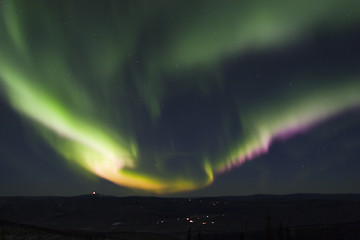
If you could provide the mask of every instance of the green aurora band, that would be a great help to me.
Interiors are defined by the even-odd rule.
[[[234,105],[238,107],[237,120],[244,132],[240,137],[226,141],[229,130],[225,115],[220,129],[224,130],[223,139],[218,140],[223,149],[217,154],[205,147],[196,152],[184,151],[175,144],[153,144],[147,147],[139,136],[156,136],[163,115],[162,105],[183,92],[196,91],[199,96],[205,98],[208,90],[221,86],[223,80],[222,64],[234,55],[241,56],[249,53],[289,47],[302,40],[307,40],[313,31],[319,28],[339,34],[360,26],[359,1],[328,0],[278,1],[151,1],[22,1],[2,0],[0,4],[0,85],[4,97],[14,109],[31,122],[41,136],[59,153],[72,163],[99,176],[122,186],[159,193],[167,193],[191,190],[206,186],[212,182],[215,175],[265,153],[274,140],[287,138],[297,133],[305,131],[330,117],[360,105],[360,72],[327,76],[329,81],[313,84],[319,76],[305,74],[291,78],[303,78],[310,82],[295,90],[270,99],[266,104],[259,105],[252,101],[244,102],[241,97],[234,97]],[[176,171],[168,167],[168,160],[175,156],[185,159],[177,163],[182,171]],[[351,8],[355,13],[349,18],[341,16],[335,12],[348,12]],[[246,94],[246,89],[239,89],[239,96]],[[170,86],[176,86],[177,91],[170,90]],[[178,136],[167,136],[169,140]]]

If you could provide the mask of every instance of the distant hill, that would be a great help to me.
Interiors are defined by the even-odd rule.
[[[271,216],[272,225],[275,232],[280,223],[290,229],[293,235],[293,239],[300,239],[306,231],[310,235],[319,234],[317,239],[321,239],[324,229],[328,232],[336,229],[352,236],[360,236],[360,212],[360,194],[338,194],[334,195],[316,194],[270,195],[238,196],[196,198],[167,198],[145,197],[116,197],[97,194],[71,197],[0,197],[0,220],[42,228],[54,231],[62,231],[80,234],[93,234],[120,239],[126,239],[126,234],[131,234],[130,239],[135,239],[134,234],[139,236],[145,234],[153,239],[185,239],[189,228],[195,233],[202,231],[204,239],[213,239],[220,236],[224,239],[239,239],[240,232],[245,232],[248,239],[261,239],[266,227],[266,215]],[[332,237],[323,237],[329,240]]]

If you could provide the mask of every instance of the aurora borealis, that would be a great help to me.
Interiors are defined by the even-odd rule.
[[[199,189],[211,185],[218,176],[225,175],[242,168],[245,162],[254,160],[266,154],[276,141],[284,145],[295,136],[310,134],[331,121],[333,129],[339,129],[334,135],[344,132],[339,124],[356,128],[360,125],[352,120],[337,121],[338,117],[356,113],[360,105],[360,2],[339,0],[331,1],[190,1],[32,1],[1,0],[0,5],[0,89],[4,105],[12,110],[27,130],[40,149],[47,148],[53,149],[57,157],[68,163],[68,167],[77,169],[87,179],[87,172],[123,187],[153,193],[166,194]],[[14,156],[2,152],[1,162],[5,162]],[[34,151],[29,159],[44,158]],[[322,133],[324,142],[332,137]],[[307,151],[304,143],[298,148]],[[29,158],[22,155],[16,159]]]

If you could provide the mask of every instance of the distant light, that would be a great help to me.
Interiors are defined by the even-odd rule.
[[[193,220],[188,221],[191,223],[193,223]]]
[[[95,195],[97,193],[94,191],[93,190],[92,195]]]
[[[208,223],[204,222],[201,224],[205,225]]]

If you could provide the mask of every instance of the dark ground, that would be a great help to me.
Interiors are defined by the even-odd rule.
[[[336,195],[300,194],[279,196],[273,195],[261,195],[244,197],[188,198],[117,197],[107,196],[97,194],[72,197],[0,197],[0,240],[7,239],[133,239],[187,239],[190,227],[192,239],[199,239],[199,231],[203,240],[229,239],[245,239],[285,239],[324,239],[331,240],[352,239],[356,240],[360,239],[360,194]]]

